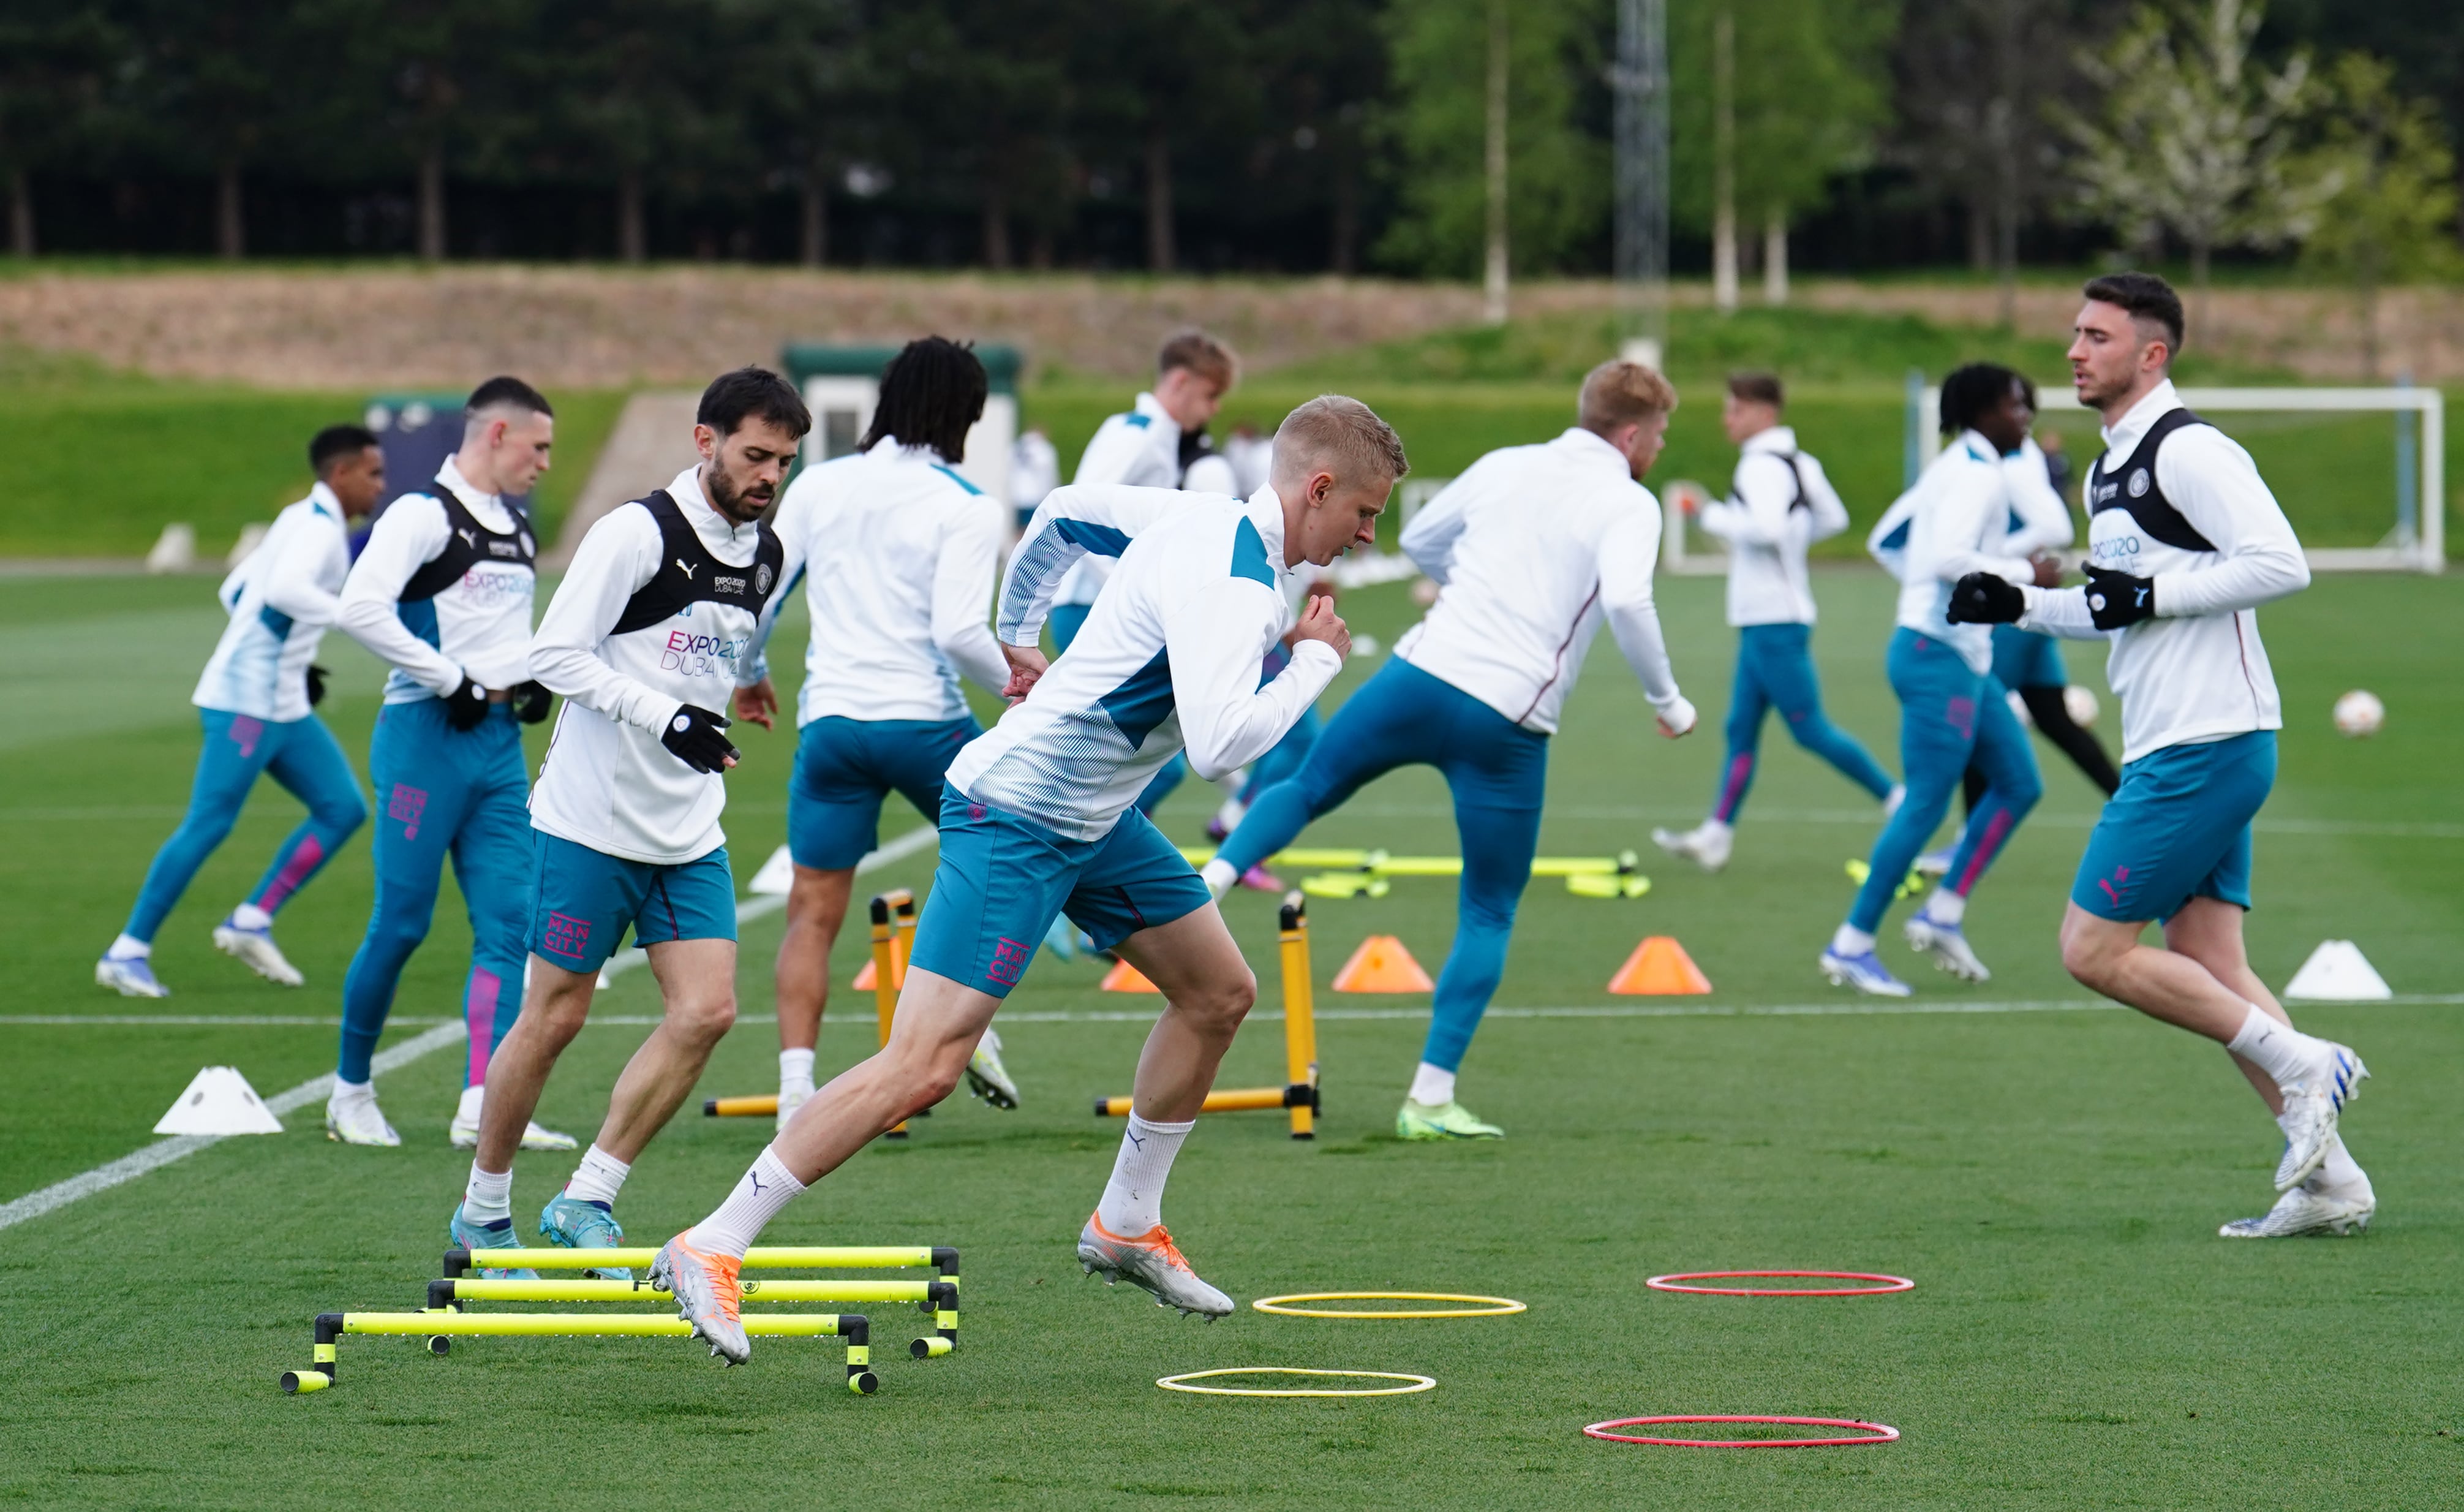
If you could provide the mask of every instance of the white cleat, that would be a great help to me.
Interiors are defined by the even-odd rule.
[[[986,1028],[965,1069],[965,1077],[972,1093],[997,1108],[1013,1111],[1020,1106],[1020,1091],[1001,1058],[1001,1040],[996,1031]]]
[[[239,960],[263,978],[278,985],[295,988],[304,986],[304,977],[284,956],[273,940],[270,929],[248,929],[228,918],[212,930],[212,941],[216,947]]]
[[[1991,973],[1966,941],[1959,926],[1935,921],[1921,912],[1907,921],[1903,935],[1911,947],[1930,958],[1939,969],[1966,981],[1981,983],[1991,980]]]
[[[2329,1041],[2329,1059],[2301,1082],[2280,1087],[2285,1108],[2279,1123],[2285,1133],[2286,1145],[2274,1180],[2279,1192],[2300,1186],[2322,1164],[2345,1105],[2358,1097],[2360,1083],[2371,1075],[2357,1055],[2348,1048]]]
[[[2312,1191],[2302,1187],[2283,1192],[2266,1215],[2231,1221],[2219,1227],[2218,1235],[2227,1238],[2269,1238],[2326,1234],[2344,1236],[2365,1232],[2375,1211],[2374,1196],[2365,1192],[2360,1198]]]
[[[814,1088],[806,1086],[793,1089],[782,1088],[778,1096],[778,1103],[776,1115],[776,1129],[782,1131],[786,1128],[796,1113],[814,1094]]]
[[[1818,967],[1833,986],[1850,986],[1864,994],[1899,998],[1910,997],[1911,989],[1895,977],[1881,961],[1877,953],[1869,949],[1857,955],[1844,955],[1826,947],[1818,961]]]
[[[681,1317],[691,1324],[693,1334],[707,1343],[711,1354],[729,1366],[743,1365],[749,1358],[751,1345],[740,1321],[740,1260],[730,1256],[704,1252],[689,1243],[690,1231],[671,1239],[656,1255],[649,1277],[651,1288],[670,1292]]]
[[[325,1112],[325,1131],[329,1140],[352,1145],[374,1147],[398,1147],[402,1143],[400,1135],[383,1115],[374,1096],[345,1100],[330,1098]]]
[[[1948,874],[1954,854],[1953,849],[1947,847],[1919,855],[1911,869],[1921,876],[1939,878]]]
[[[449,1140],[453,1148],[475,1149],[479,1142],[483,1086],[465,1087],[449,1126]],[[519,1146],[525,1149],[547,1151],[570,1151],[581,1147],[573,1136],[545,1128],[533,1121],[527,1124]]]
[[[1158,1305],[1177,1307],[1184,1317],[1197,1314],[1213,1322],[1235,1311],[1235,1304],[1230,1298],[1197,1276],[1160,1223],[1133,1239],[1108,1232],[1096,1216],[1090,1216],[1079,1236],[1077,1255],[1086,1274],[1103,1276],[1109,1285],[1124,1279],[1156,1296]]]
[[[116,990],[123,996],[155,999],[166,999],[172,994],[151,972],[149,958],[142,956],[116,957],[107,955],[98,960],[95,977],[98,986]]]
[[[1714,820],[1707,820],[1694,829],[1683,833],[1655,828],[1651,837],[1668,854],[1681,858],[1693,860],[1708,873],[1716,873],[1725,867],[1730,857],[1733,845],[1733,828]]]

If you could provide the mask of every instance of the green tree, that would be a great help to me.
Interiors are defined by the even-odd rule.
[[[36,253],[37,234],[31,181],[33,172],[68,158],[96,129],[104,110],[106,74],[125,42],[105,6],[98,3],[59,5],[43,0],[9,0],[0,7],[0,179],[5,179],[11,252],[21,258]]]
[[[2314,221],[2300,252],[2303,265],[2349,282],[2356,296],[2363,331],[2364,377],[2377,378],[2380,354],[2377,307],[2380,290],[2388,283],[2454,275],[2459,262],[2452,233],[2457,211],[2454,159],[2434,104],[2399,95],[2389,64],[2365,54],[2346,54],[2328,75],[2322,141],[2298,167],[2297,174],[2321,187]]]

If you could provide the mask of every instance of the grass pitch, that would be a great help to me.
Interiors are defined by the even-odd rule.
[[[1326,1288],[1471,1291],[1528,1300],[1518,1318],[1390,1324],[1240,1315],[1209,1328],[1080,1279],[1069,1251],[1118,1139],[1088,1100],[1126,1087],[1150,1000],[1098,994],[1096,967],[1039,960],[1001,1019],[1028,1105],[1012,1115],[956,1101],[903,1146],[869,1149],[772,1228],[775,1243],[955,1242],[966,1256],[965,1342],[954,1359],[913,1363],[898,1348],[916,1317],[883,1305],[882,1395],[851,1399],[827,1342],[772,1341],[734,1372],[671,1341],[467,1341],[437,1361],[407,1340],[345,1339],[336,1390],[285,1399],[274,1377],[305,1362],[314,1313],[416,1306],[468,1162],[444,1143],[461,1059],[446,1050],[383,1078],[403,1150],[349,1150],[319,1139],[315,1110],[6,1232],[5,1497],[41,1506],[464,1506],[549,1485],[625,1504],[1087,1506],[2216,1506],[2441,1503],[2464,1469],[2454,1349],[2464,1328],[2455,940],[2464,895],[2464,808],[2452,775],[2464,701],[2451,675],[2464,601],[2448,582],[2334,577],[2262,616],[2293,724],[2260,839],[2253,956],[2278,985],[2321,938],[2355,938],[2408,1001],[2300,1014],[2361,1048],[2379,1075],[2347,1127],[2384,1205],[2367,1239],[2228,1245],[2214,1225],[2266,1207],[2275,1134],[2221,1055],[2088,996],[2058,972],[2052,936],[2095,795],[2043,746],[2049,793],[1970,910],[1993,983],[1960,989],[1885,944],[1920,992],[1905,1010],[1866,1012],[1812,969],[1877,821],[1863,798],[1772,731],[1731,868],[1708,878],[1652,854],[1648,827],[1696,818],[1712,787],[1730,649],[1715,580],[1662,585],[1678,670],[1714,727],[1664,744],[1611,647],[1598,647],[1555,745],[1545,852],[1644,851],[1657,887],[1639,902],[1584,901],[1537,882],[1462,1093],[1512,1136],[1498,1145],[1407,1147],[1390,1137],[1425,1000],[1335,996],[1325,981],[1362,934],[1397,933],[1434,972],[1452,928],[1449,888],[1405,879],[1383,901],[1312,902],[1328,1113],[1315,1145],[1294,1145],[1268,1114],[1210,1119],[1177,1169],[1169,1215],[1203,1271],[1241,1298]],[[310,987],[264,987],[205,940],[297,811],[270,786],[169,923],[158,955],[168,1004],[104,997],[87,974],[184,798],[197,736],[185,695],[218,621],[192,582],[61,580],[11,585],[0,603],[11,723],[0,731],[0,858],[14,946],[0,1008],[0,1202],[131,1151],[198,1065],[233,1062],[269,1095],[330,1068],[340,983],[369,901],[363,835],[283,916],[280,935]],[[1906,1434],[1888,1447],[1761,1453],[1656,1450],[1584,1440],[1586,1421],[1687,1411],[1870,1417]],[[652,1244],[704,1212],[767,1138],[760,1123],[683,1117],[641,1160],[621,1208],[635,1238]],[[1878,574],[1823,573],[1818,647],[1832,710],[1897,767],[1881,656],[1890,600]],[[1169,1396],[1155,1376],[1235,1364],[1425,1372],[1434,1393],[1349,1404]],[[656,997],[640,972],[619,979],[550,1086],[542,1120],[587,1137]],[[1907,1296],[1793,1302],[1663,1296],[1641,1285],[1659,1271],[1781,1266],[1891,1271],[1919,1280]],[[1452,850],[1441,786],[1409,772],[1369,788],[1312,841]],[[771,917],[745,930],[742,1011],[700,1094],[769,1091]],[[728,820],[740,878],[781,838],[788,738],[750,733]],[[435,935],[410,967],[390,1044],[454,1012],[467,936],[450,884]],[[1675,933],[1718,988],[1708,999],[1613,1000],[1601,984],[1644,932]],[[363,762],[375,671],[335,638],[333,723]],[[869,1052],[871,1003],[846,990],[862,947],[843,944],[825,1070]],[[2386,698],[2390,724],[2374,743],[2336,740],[2328,703],[2357,684]],[[1235,1047],[1227,1082],[1280,1079],[1280,1028],[1261,1021]],[[1271,901],[1244,894],[1230,914],[1274,1001]],[[572,1158],[524,1155],[516,1190],[524,1221],[568,1173]],[[1389,642],[1412,612],[1397,589],[1345,606]],[[1193,784],[1166,811],[1167,829],[1193,840],[1213,797]],[[301,1022],[111,1026],[128,1012]],[[926,883],[929,855],[881,873],[880,883]],[[2071,647],[2073,679],[2102,686],[2093,654]]]

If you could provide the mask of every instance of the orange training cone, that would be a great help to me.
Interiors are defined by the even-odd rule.
[[[1655,936],[1643,939],[1610,982],[1606,990],[1615,994],[1640,995],[1687,995],[1711,993],[1712,986],[1674,937]]]
[[[877,980],[875,965],[868,959],[850,985],[853,990],[870,991],[875,988]],[[904,968],[893,969],[892,987],[903,988]]]
[[[1126,958],[1116,962],[1100,985],[1102,990],[1111,991],[1155,993],[1160,990],[1146,978]]]
[[[1433,991],[1434,983],[1396,936],[1374,935],[1367,937],[1332,979],[1333,991],[1356,993],[1405,993]]]

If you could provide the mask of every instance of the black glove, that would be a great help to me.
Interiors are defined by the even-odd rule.
[[[305,669],[304,676],[307,700],[313,708],[321,702],[326,694],[327,669],[312,664]]]
[[[683,704],[660,736],[662,744],[688,766],[702,773],[722,772],[729,761],[741,755],[721,732],[731,723],[719,714],[695,705]]]
[[[543,722],[552,710],[553,694],[536,679],[517,684],[512,691],[514,708],[517,719],[523,723],[534,724]]]
[[[477,728],[487,718],[490,706],[485,688],[472,679],[466,673],[457,686],[441,700],[449,726],[457,731],[468,731]]]
[[[1950,623],[2014,624],[2026,608],[2022,589],[1995,574],[1981,571],[1965,574],[1953,586],[1945,616]]]
[[[2090,567],[2087,570],[2087,601],[2095,627],[2101,630],[2117,630],[2154,616],[2152,580],[2123,572]]]

